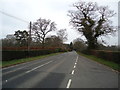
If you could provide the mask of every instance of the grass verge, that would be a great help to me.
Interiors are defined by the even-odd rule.
[[[78,52],[77,51],[78,54],[88,58],[92,60],[96,61],[109,67],[120,72],[120,64],[117,64],[117,63],[105,60],[92,55],[88,55]]]
[[[0,67],[4,67],[2,68],[6,67],[11,66],[18,64],[27,62],[40,59],[45,58],[51,56],[53,56],[61,53],[53,53],[51,54],[45,55],[33,57],[26,58],[13,60],[11,61],[4,61],[0,62]]]

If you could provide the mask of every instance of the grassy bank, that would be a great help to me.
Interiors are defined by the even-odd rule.
[[[18,64],[27,62],[40,59],[45,58],[51,56],[53,56],[61,53],[51,53],[53,54],[44,55],[33,57],[20,59],[13,60],[9,61],[5,61],[1,62],[3,64],[0,64],[0,67],[6,67]]]
[[[96,61],[109,67],[115,70],[120,71],[120,64],[118,64],[114,62],[109,61],[99,58],[96,57],[92,55],[88,55],[78,52],[77,53],[92,60]]]

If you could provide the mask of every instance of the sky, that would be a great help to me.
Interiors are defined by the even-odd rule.
[[[14,34],[15,31],[20,30],[28,30],[28,26],[30,21],[35,22],[37,19],[42,18],[49,19],[57,24],[57,26],[56,26],[58,30],[66,28],[67,30],[68,36],[68,41],[67,39],[66,43],[69,43],[73,41],[74,39],[79,38],[85,39],[78,31],[71,28],[73,27],[69,24],[70,18],[67,14],[68,14],[68,11],[73,9],[72,4],[80,0],[0,0],[0,34],[0,38],[4,38],[9,34]],[[111,20],[113,21],[113,25],[116,26],[118,25],[118,1],[120,0],[92,0],[92,2],[96,2],[99,4],[97,5],[109,6],[110,9],[115,11],[116,13],[116,14]],[[116,35],[104,37],[102,38],[107,44],[108,45],[117,45],[118,43],[118,35],[116,32]],[[19,18],[23,20],[18,20],[9,16],[6,15],[2,13],[1,12],[4,12],[8,14]],[[82,1],[90,2],[90,0],[84,0]],[[49,34],[55,34],[55,32],[53,32]]]

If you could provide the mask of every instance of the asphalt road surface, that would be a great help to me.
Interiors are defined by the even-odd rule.
[[[33,61],[22,64],[17,65],[15,66],[9,67],[2,69],[2,88],[118,88],[118,73],[113,71],[105,66],[79,55],[74,51],[70,52],[68,52],[61,54],[53,56],[48,57],[43,59]]]

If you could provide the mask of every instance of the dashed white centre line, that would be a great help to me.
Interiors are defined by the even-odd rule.
[[[28,71],[25,72],[28,73],[32,71],[41,67],[54,61],[50,61],[46,63],[34,68]]]
[[[77,55],[76,62],[78,61],[78,57]]]
[[[67,87],[65,88],[70,88],[70,87],[72,80],[70,78],[67,84]],[[74,67],[73,66],[74,70],[76,67],[77,62],[78,60],[78,56],[77,56]],[[75,69],[74,71],[73,69],[71,74],[73,75],[75,71]]]
[[[76,68],[76,66],[73,67]]]
[[[70,78],[69,80],[66,88],[70,88],[70,87],[72,80]]]
[[[72,76],[74,73],[74,69],[72,72]]]

